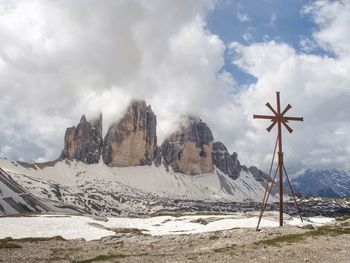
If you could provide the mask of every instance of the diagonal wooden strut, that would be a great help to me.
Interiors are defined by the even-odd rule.
[[[290,190],[291,190],[295,205],[298,213],[301,220],[302,223],[303,221],[303,220],[299,207],[298,203],[296,199],[295,194],[293,190],[292,186],[290,182],[289,177],[286,170],[285,166],[283,165],[284,172],[286,176],[288,184],[289,184]]]
[[[278,142],[278,138],[277,136],[270,167],[268,179],[263,198],[263,201],[261,205],[258,222],[256,229],[258,232],[262,218],[267,206],[268,200],[274,186],[275,180],[277,175],[278,167],[277,168],[273,178],[272,179],[271,174],[275,157]],[[287,173],[285,166],[283,164],[283,170],[285,175],[287,179],[288,184],[291,191],[296,209],[299,216],[301,220],[302,223],[304,221],[303,220],[301,212],[294,192]],[[271,182],[271,187],[270,185]]]
[[[275,181],[278,169],[278,166],[277,168],[274,176],[272,181],[271,182],[271,187],[270,185],[271,173],[272,167],[271,165],[268,181],[268,183],[266,187],[263,199],[261,206],[258,222],[256,229],[256,231],[259,231],[259,229],[262,218],[267,206],[268,200],[272,191]],[[285,166],[283,164],[283,169],[284,173],[286,176],[289,187],[291,191],[296,209],[302,223],[303,221],[302,215],[294,192],[287,173]],[[274,151],[274,155],[271,164],[273,164],[275,153]],[[277,145],[277,140],[276,142],[276,147]]]
[[[303,117],[290,117],[284,116],[292,107],[289,103],[285,109],[281,112],[280,97],[280,93],[276,91],[276,111],[269,102],[266,103],[267,109],[268,107],[275,116],[269,115],[253,115],[253,119],[264,119],[269,120],[272,122],[267,129],[269,133],[274,127],[277,123],[278,132],[277,133],[278,157],[278,169],[277,169],[279,176],[279,216],[280,226],[283,226],[283,171],[284,165],[283,161],[282,138],[282,126],[286,128],[290,134],[294,130],[288,125],[289,121],[303,121]],[[263,204],[264,204],[266,195],[264,193],[264,197]],[[261,218],[258,222],[260,223]],[[286,176],[287,178],[287,174],[285,172]],[[263,205],[262,208],[265,206]]]
[[[263,205],[265,203],[265,199],[268,191],[268,187],[271,181],[271,174],[272,170],[275,157],[276,150],[277,146],[277,140],[276,138],[276,142],[273,155],[272,158],[272,159],[269,172],[267,183],[267,185],[265,189],[262,205],[260,211],[261,213]]]
[[[267,183],[264,194],[263,201],[261,205],[259,217],[258,224],[256,230],[258,231],[261,220],[262,217],[266,207],[267,201],[268,200],[267,193],[271,191],[269,190],[268,190],[270,182],[272,178],[271,179],[271,174],[275,157],[276,153],[277,145],[278,141],[278,137],[277,136],[276,141],[273,154],[268,177]],[[275,175],[272,181],[272,183],[271,190],[274,183],[276,175],[277,175],[277,170],[275,174]],[[265,203],[266,201],[266,205]]]
[[[268,194],[267,194],[265,202],[262,204],[260,213],[258,222],[257,226],[256,231],[259,231],[259,228],[261,220],[266,209],[268,200],[274,186],[274,185],[276,178],[278,169],[276,169],[273,179],[271,182],[271,185],[268,191]],[[269,184],[268,183],[266,190],[269,186]]]

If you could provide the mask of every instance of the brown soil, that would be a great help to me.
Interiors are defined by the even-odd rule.
[[[115,236],[88,242],[81,240],[61,240],[60,238],[36,240],[35,239],[2,241],[19,245],[12,248],[0,248],[0,262],[120,262],[243,262],[350,262],[350,233],[335,235],[334,232],[326,232],[319,235],[313,235],[305,234],[313,231],[289,226],[284,228],[264,229],[259,232],[251,229],[240,229],[192,235],[179,235],[156,237],[142,235],[138,232],[127,232],[123,231]],[[286,237],[276,244],[256,244],[263,240],[269,240],[282,236]],[[303,238],[289,239],[289,234],[301,234]]]

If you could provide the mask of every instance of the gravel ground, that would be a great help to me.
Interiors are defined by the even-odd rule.
[[[33,240],[23,241],[8,241],[14,244],[18,244],[22,248],[0,248],[0,262],[101,262],[221,262],[350,262],[350,234],[334,236],[330,234],[310,237],[294,243],[283,242],[275,246],[271,245],[255,244],[259,241],[293,233],[306,233],[312,231],[291,226],[280,228],[264,229],[258,232],[251,229],[235,229],[224,231],[192,235],[179,235],[152,237],[143,235],[136,231],[132,233],[119,233],[115,236],[87,242],[83,240],[55,240],[37,241]]]

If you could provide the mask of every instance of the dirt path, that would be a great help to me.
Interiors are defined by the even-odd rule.
[[[135,233],[123,234],[118,234],[114,237],[109,237],[102,240],[86,242],[82,240],[50,240],[42,241],[30,240],[24,241],[18,240],[5,242],[20,246],[22,248],[0,248],[0,262],[105,262],[228,262],[350,262],[350,236],[348,232],[336,236],[337,232],[326,232],[314,236],[306,234],[316,230],[306,230],[290,226],[285,228],[267,229],[257,232],[251,229],[240,229],[192,235],[180,235],[156,237],[140,235]],[[279,241],[275,244],[256,244],[257,241],[270,240],[282,236],[283,242]],[[301,235],[287,236],[292,233]],[[290,243],[285,241],[295,241]]]

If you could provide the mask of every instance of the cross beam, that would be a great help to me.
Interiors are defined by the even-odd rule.
[[[276,111],[270,104],[271,103],[266,103],[266,105],[271,111],[274,115],[253,115],[253,119],[266,119],[271,121],[271,124],[268,126],[267,131],[270,132],[277,123],[278,131],[278,138],[277,136],[278,144],[278,160],[279,182],[279,220],[280,226],[283,226],[283,169],[284,165],[283,161],[282,140],[282,125],[287,129],[289,133],[293,133],[293,129],[288,125],[289,121],[303,121],[303,117],[288,117],[284,115],[293,107],[289,103],[281,113],[280,98],[280,93],[276,92],[277,107]],[[261,217],[258,221],[260,222]]]

